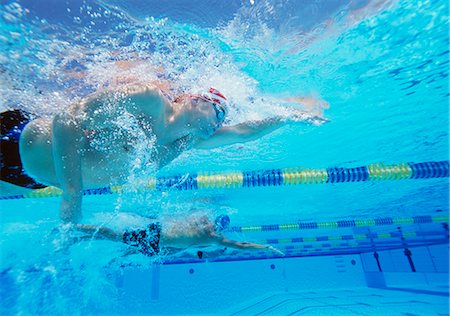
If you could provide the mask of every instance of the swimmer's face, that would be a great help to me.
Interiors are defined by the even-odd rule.
[[[194,109],[196,109],[195,113],[194,122],[199,132],[199,137],[206,139],[210,137],[222,126],[225,116],[225,112],[220,106],[207,101],[203,100],[199,98],[191,98],[191,102]]]

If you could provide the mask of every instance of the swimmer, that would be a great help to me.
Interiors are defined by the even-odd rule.
[[[213,223],[207,215],[199,216],[192,215],[182,221],[173,221],[164,226],[160,223],[151,223],[144,229],[120,231],[115,231],[106,227],[99,227],[90,225],[76,224],[75,228],[86,235],[82,236],[77,240],[87,240],[98,239],[122,242],[128,245],[134,250],[148,256],[158,255],[161,251],[161,247],[170,253],[178,252],[191,248],[201,247],[211,245],[218,245],[243,250],[266,250],[271,251],[279,255],[284,256],[281,251],[269,245],[265,245],[248,242],[242,242],[226,239],[222,233],[230,225],[230,218],[226,215],[219,215]],[[203,252],[196,253],[200,259],[203,255]]]
[[[278,116],[259,121],[246,122],[232,126],[223,126],[228,110],[228,99],[219,91],[213,87],[201,94],[182,94],[172,101],[157,86],[132,83],[117,89],[95,93],[51,118],[38,118],[30,120],[28,114],[18,110],[1,113],[1,178],[0,187],[2,194],[22,194],[16,188],[36,189],[48,186],[55,186],[63,190],[60,206],[60,217],[64,223],[79,223],[82,217],[82,189],[95,188],[123,184],[129,176],[135,147],[145,143],[146,139],[152,139],[154,143],[148,146],[149,156],[145,162],[154,164],[157,170],[168,164],[186,150],[193,148],[200,149],[207,149],[255,140],[283,126],[288,122],[297,122],[304,112],[289,118]],[[135,122],[132,128],[126,128],[130,121]]]

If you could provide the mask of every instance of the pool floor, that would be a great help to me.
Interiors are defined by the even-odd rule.
[[[294,293],[280,293],[263,296],[236,306],[223,313],[229,315],[410,315],[449,315],[449,294],[447,285],[439,285],[427,286],[423,288],[417,287],[413,289],[409,288],[387,288],[383,289],[371,288],[354,288],[334,290],[311,291]]]
[[[154,265],[150,267],[128,267],[112,272],[111,280],[125,295],[123,311],[129,313],[168,315],[190,314],[203,315],[352,315],[449,315],[449,287],[448,260],[448,244],[435,247],[424,247],[414,249],[417,272],[410,271],[406,258],[399,258],[400,250],[381,252],[380,257],[383,272],[377,271],[377,266],[370,263],[375,260],[370,254],[292,258],[276,258],[264,260],[252,260],[161,265]],[[442,261],[434,260],[435,265],[429,266],[424,258],[420,258],[421,254],[425,255],[427,248],[433,254],[442,254]],[[142,303],[138,309],[135,304],[128,304],[130,297]],[[389,266],[389,258],[395,258],[396,266]]]

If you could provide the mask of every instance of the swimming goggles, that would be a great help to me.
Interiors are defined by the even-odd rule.
[[[222,122],[225,120],[226,112],[224,108],[218,103],[216,102],[208,96],[206,95],[191,95],[191,98],[194,99],[200,99],[205,101],[211,104],[215,112],[217,119]]]

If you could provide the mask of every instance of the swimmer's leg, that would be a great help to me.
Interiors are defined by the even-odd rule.
[[[103,239],[114,241],[123,241],[123,236],[124,232],[115,231],[111,229],[110,228],[97,226],[81,224],[78,224],[74,227],[79,231],[85,233],[91,238],[100,239],[105,240]]]

